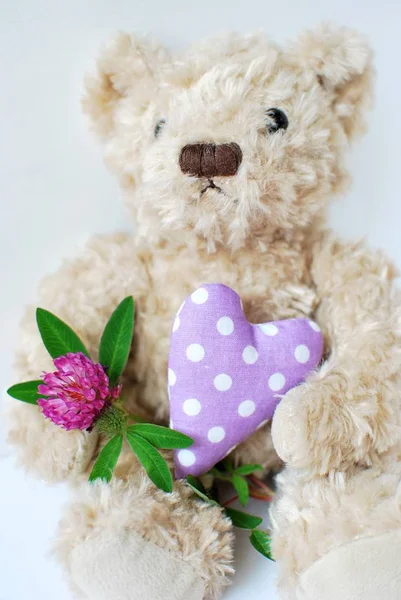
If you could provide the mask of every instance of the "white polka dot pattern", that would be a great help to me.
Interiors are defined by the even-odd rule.
[[[295,352],[295,357],[298,363],[304,364],[307,363],[310,357],[310,353],[309,348],[305,345],[301,344],[296,347]]]
[[[255,412],[256,406],[254,402],[250,400],[245,400],[239,405],[238,410],[238,414],[242,417],[248,417],[252,415]]]
[[[186,449],[185,449],[178,451],[178,460],[183,467],[189,467],[195,464],[196,460],[195,454],[190,450]]]
[[[191,344],[187,347],[186,352],[187,359],[193,362],[198,362],[204,359],[205,353],[204,348],[199,344]]]
[[[277,334],[279,330],[278,330],[277,326],[272,323],[264,323],[266,324],[261,324],[258,326],[261,331],[266,335],[270,336],[274,336],[277,335]]]
[[[195,416],[199,414],[201,410],[201,404],[198,399],[192,398],[188,398],[190,399],[185,400],[183,404],[183,409],[186,415],[191,416]]]
[[[225,431],[223,427],[218,426],[211,428],[208,432],[208,440],[212,443],[218,443],[222,441],[224,439],[225,435]]]
[[[168,376],[171,419],[175,428],[193,438],[195,443],[189,448],[175,451],[176,476],[182,478],[189,474],[197,476],[207,472],[236,446],[271,419],[275,408],[280,399],[288,390],[302,382],[307,374],[318,365],[322,357],[323,339],[318,326],[310,319],[293,319],[253,325],[246,320],[238,295],[232,289],[220,284],[203,284],[182,304],[173,324],[170,351]]]
[[[208,299],[208,291],[203,287],[201,287],[192,294],[191,297],[192,302],[196,304],[204,304]]]
[[[217,329],[221,335],[225,335],[226,336],[231,334],[234,330],[234,324],[231,318],[226,316],[224,316],[219,319],[217,323]]]
[[[230,376],[226,374],[222,373],[222,374],[217,375],[214,380],[214,385],[217,390],[221,392],[222,392],[226,391],[230,389],[232,384],[232,380]]]
[[[250,345],[243,350],[242,357],[245,363],[251,365],[249,364],[253,364],[257,361],[258,357],[258,353],[255,347]]]
[[[170,387],[175,385],[176,381],[176,375],[174,371],[170,368],[168,371],[168,382]]]
[[[283,374],[281,373],[274,373],[274,374],[270,376],[268,383],[271,390],[276,392],[282,390],[285,384],[285,378]]]

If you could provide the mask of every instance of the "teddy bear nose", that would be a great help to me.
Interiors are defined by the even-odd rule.
[[[202,143],[185,145],[181,151],[179,161],[181,171],[186,174],[198,177],[212,178],[218,176],[232,176],[236,174],[241,163],[242,159],[242,151],[237,143],[220,144]]]

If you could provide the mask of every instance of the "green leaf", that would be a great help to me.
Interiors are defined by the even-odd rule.
[[[8,394],[15,399],[28,403],[36,405],[38,398],[43,397],[43,395],[40,395],[38,391],[38,386],[44,383],[42,380],[35,380],[21,383],[11,386],[7,391]]]
[[[126,435],[128,442],[153,483],[162,490],[169,493],[172,492],[172,477],[168,466],[165,460],[153,446],[146,440],[142,437],[134,433],[131,428],[128,428]]]
[[[99,351],[99,362],[106,368],[111,387],[115,385],[122,374],[128,358],[132,340],[134,324],[134,301],[131,295],[122,301],[113,312],[102,334]]]
[[[112,475],[122,449],[123,441],[123,436],[120,434],[116,434],[112,439],[108,441],[99,454],[90,474],[89,481],[92,482],[97,479],[101,479],[107,482],[111,480]]]
[[[256,471],[261,470],[263,470],[263,467],[259,464],[245,464],[235,469],[235,473],[239,475],[243,475],[246,476],[251,474]]]
[[[262,522],[263,519],[259,517],[240,511],[230,508],[224,508],[227,515],[232,521],[233,525],[239,528],[252,530],[259,526]]]
[[[237,492],[239,501],[242,506],[246,506],[248,502],[249,498],[249,487],[247,481],[241,476],[235,473],[232,478],[232,482],[234,487]]]
[[[72,353],[81,352],[87,356],[89,356],[88,352],[84,345],[75,332],[64,322],[50,312],[39,307],[36,312],[36,317],[37,323],[44,345],[53,359],[71,352]]]
[[[216,468],[213,468],[207,473],[213,476],[217,479],[230,482],[232,481],[232,476],[230,475],[228,475],[222,472]]]
[[[250,536],[251,543],[256,550],[264,556],[270,560],[274,560],[271,553],[271,539],[269,535],[265,531],[259,530],[253,530]]]
[[[179,432],[166,427],[156,425],[147,423],[141,423],[130,426],[129,430],[151,442],[156,447],[164,449],[171,449],[186,448],[192,445],[194,442],[191,438]]]
[[[216,506],[220,506],[220,504],[214,500],[210,498],[189,481],[189,475],[187,478],[187,485],[192,489],[194,493],[200,497],[203,500],[208,503]]]

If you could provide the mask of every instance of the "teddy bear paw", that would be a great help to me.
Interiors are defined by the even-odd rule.
[[[307,439],[307,414],[306,407],[300,396],[299,388],[292,388],[285,396],[278,405],[275,412],[272,424],[272,437],[274,446],[277,453],[282,460],[287,463],[297,467],[302,467],[307,466],[308,462],[309,450]]]
[[[376,600],[380,598],[387,600],[399,600],[401,596],[401,563],[399,559],[401,551],[401,530],[396,529],[379,535],[357,539],[332,550],[318,560],[301,575],[297,598],[301,600],[339,600]]]

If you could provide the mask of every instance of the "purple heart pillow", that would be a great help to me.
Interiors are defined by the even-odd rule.
[[[175,318],[172,331],[168,376],[170,404],[171,426],[193,438],[195,442],[191,448],[175,451],[176,476],[182,478],[189,474],[196,476],[203,474],[223,458],[235,447],[271,418],[280,399],[286,392],[303,381],[306,375],[320,363],[323,350],[323,337],[317,324],[307,319],[299,318],[253,325],[248,322],[244,314],[240,297],[230,288],[221,284],[205,284],[185,300]]]

